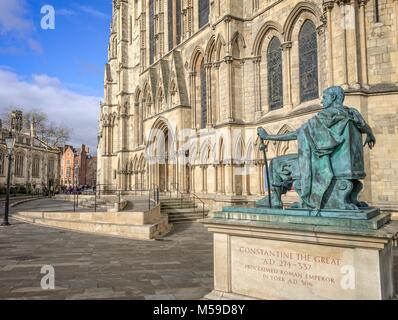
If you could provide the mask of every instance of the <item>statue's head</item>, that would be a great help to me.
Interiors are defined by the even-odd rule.
[[[323,95],[322,104],[324,108],[327,108],[331,106],[342,106],[345,98],[345,94],[343,89],[339,86],[333,86],[324,90]]]

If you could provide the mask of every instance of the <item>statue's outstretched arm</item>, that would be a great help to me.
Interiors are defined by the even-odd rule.
[[[260,127],[257,130],[258,135],[261,139],[269,141],[288,141],[297,140],[298,135],[297,131],[290,132],[285,134],[277,135],[270,135],[266,132],[264,128]]]
[[[371,128],[366,122],[363,118],[359,111],[358,111],[354,108],[350,108],[350,111],[353,116],[355,124],[362,134],[366,134],[367,136],[366,140],[364,145],[368,145],[371,150],[374,147],[376,143],[376,139]]]

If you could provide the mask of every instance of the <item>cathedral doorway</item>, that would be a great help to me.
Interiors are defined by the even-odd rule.
[[[159,187],[160,192],[167,192],[173,189],[175,182],[176,165],[174,162],[175,158],[172,153],[173,147],[173,141],[172,132],[167,124],[165,120],[158,119],[152,129],[152,147],[151,149],[153,153],[151,168],[150,172],[151,174],[150,180],[153,187]]]
[[[169,144],[169,132],[167,128],[163,131],[164,141],[164,148],[161,148],[161,154],[159,155],[158,162],[158,170],[159,174],[158,185],[161,192],[165,192],[168,191],[169,183],[169,160],[168,156]]]

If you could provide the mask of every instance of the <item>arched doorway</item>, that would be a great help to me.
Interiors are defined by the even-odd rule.
[[[168,156],[169,144],[169,132],[167,128],[167,126],[163,132],[164,140],[164,146],[165,147],[161,146],[160,151],[160,153],[158,157],[158,170],[159,174],[158,185],[161,192],[165,192],[168,191],[169,183],[169,165],[168,167],[169,160]]]
[[[155,123],[152,129],[152,137],[150,141],[152,141],[150,150],[153,154],[149,156],[152,160],[150,166],[151,166],[150,171],[151,175],[150,179],[152,186],[157,186],[161,192],[166,192],[171,190],[176,181],[176,167],[175,158],[173,154],[174,149],[172,132],[164,119],[158,119]]]

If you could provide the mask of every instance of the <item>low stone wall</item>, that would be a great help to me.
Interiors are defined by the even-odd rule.
[[[111,195],[102,195],[101,197],[97,197],[97,200],[104,200],[109,204],[113,204],[112,208],[108,209],[109,212],[117,212],[125,210],[128,204],[128,201],[122,198],[120,198],[120,205],[118,202],[119,200],[117,196]],[[77,204],[84,207],[84,203],[88,201],[94,201],[95,197],[94,195],[80,195],[76,196],[72,195],[67,195],[61,194],[63,195],[57,195],[53,198],[56,200],[65,201],[71,201],[69,202],[77,201]]]
[[[20,212],[12,215],[16,219],[32,223],[53,227],[83,232],[127,238],[145,240],[149,240],[166,235],[171,229],[171,225],[169,225],[167,216],[162,216],[160,212],[160,205],[146,212]]]

